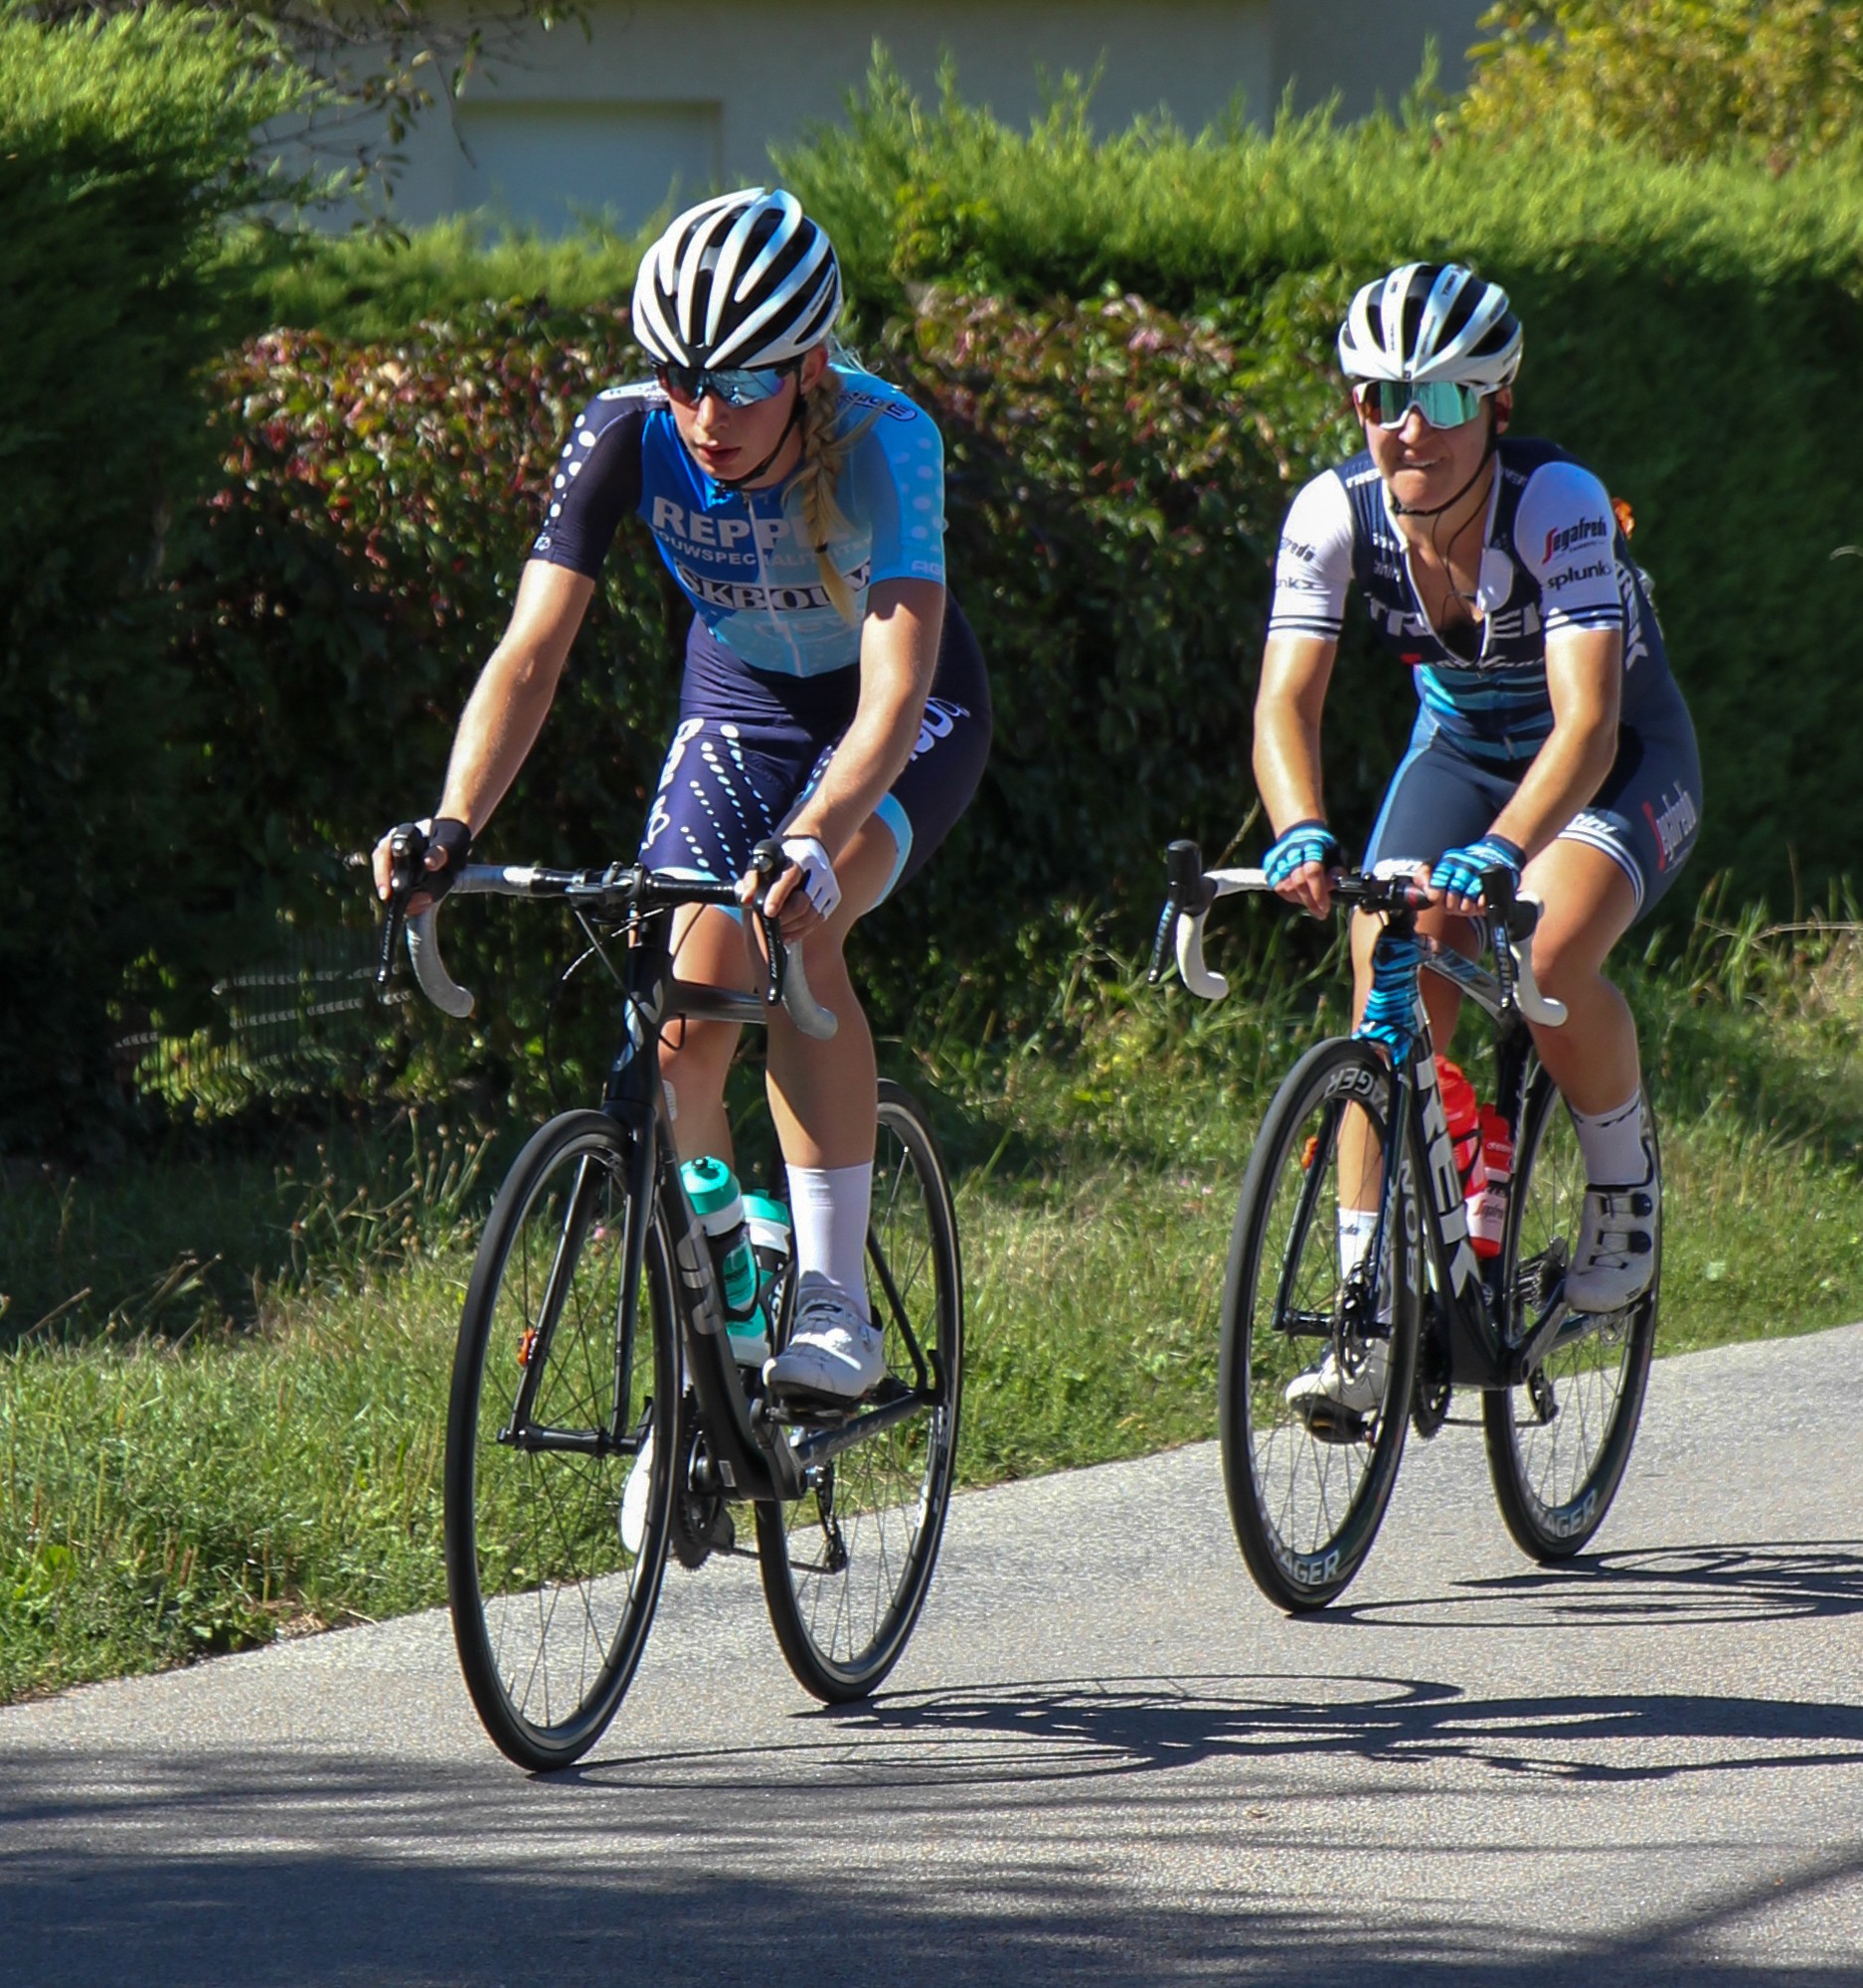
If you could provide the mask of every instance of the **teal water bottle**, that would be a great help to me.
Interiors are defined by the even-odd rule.
[[[791,1217],[785,1204],[761,1190],[746,1190],[743,1197],[747,1224],[758,1273],[758,1297],[765,1322],[772,1327],[777,1318],[782,1297],[781,1282],[789,1267],[793,1245]]]
[[[734,1357],[744,1364],[760,1364],[767,1355],[767,1340],[762,1310],[758,1303],[759,1277],[746,1219],[744,1200],[732,1169],[722,1160],[709,1156],[682,1163],[681,1180],[710,1242]]]

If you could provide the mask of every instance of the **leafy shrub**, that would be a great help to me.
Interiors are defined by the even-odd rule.
[[[780,160],[785,177],[843,247],[870,313],[905,308],[921,284],[955,269],[966,283],[1040,310],[1051,295],[1090,297],[1108,284],[1178,313],[1218,312],[1263,358],[1249,391],[1270,396],[1326,368],[1337,312],[1355,284],[1408,257],[1461,257],[1507,285],[1528,329],[1515,431],[1560,439],[1632,504],[1674,665],[1702,736],[1706,804],[1699,868],[1733,870],[1740,895],[1816,896],[1852,856],[1839,825],[1863,776],[1863,683],[1849,661],[1858,597],[1856,566],[1832,555],[1863,538],[1847,432],[1828,413],[1863,341],[1863,175],[1848,151],[1808,160],[1782,179],[1747,156],[1665,165],[1642,148],[1518,128],[1503,143],[1381,118],[1341,131],[1319,118],[1283,119],[1271,132],[1217,128],[1194,138],[1150,124],[1097,142],[1077,100],[1020,134],[954,99],[928,106],[882,70],[842,130],[822,131]],[[1338,430],[1296,420],[1281,448],[1290,480],[1322,461]],[[1733,355],[1741,384],[1731,397],[1694,388],[1726,374]],[[1122,803],[1124,787],[1108,769],[1108,799]],[[1352,677],[1340,676],[1329,725]]]
[[[947,852],[875,933],[882,1012],[901,1019],[963,973],[1038,1013],[1048,997],[1028,984],[1027,948],[1074,924],[1069,903],[1150,902],[1162,842],[1190,818],[1223,832],[1247,811],[1247,714],[1289,448],[1304,452],[1338,413],[1338,395],[1309,367],[1286,376],[1212,323],[1187,323],[1127,297],[1025,315],[995,300],[929,297],[917,318],[896,322],[875,357],[940,419],[949,461],[952,582],[992,662],[998,741],[984,791]],[[249,883],[257,856],[291,917],[314,923],[333,895],[361,909],[364,881],[339,855],[364,850],[389,820],[432,805],[456,714],[504,619],[560,435],[584,400],[639,366],[621,314],[489,312],[386,345],[277,333],[252,344],[222,372],[227,483],[191,524],[179,572],[190,674],[221,718],[207,745],[222,783],[224,872]],[[672,723],[687,613],[643,530],[619,536],[550,726],[486,842],[512,860],[592,861],[631,852]],[[548,918],[473,906],[448,913],[460,972],[490,990],[482,1045],[502,1082],[537,1065],[569,937]],[[1342,805],[1365,818],[1381,762],[1373,738],[1399,725],[1407,687],[1385,671],[1382,699],[1343,700],[1337,739]],[[566,1036],[592,1061],[606,1047],[598,999],[587,1032]],[[1302,292],[1293,315],[1335,307]]]
[[[183,946],[183,893],[176,891],[203,771],[186,733],[187,682],[167,652],[167,604],[149,591],[174,507],[189,500],[214,465],[194,373],[242,329],[248,277],[222,261],[220,224],[277,190],[248,164],[253,129],[302,96],[303,83],[257,30],[154,8],[142,14],[48,29],[10,10],[0,14],[0,705],[9,717],[0,762],[0,818],[14,891],[0,933],[0,1117],[8,1139],[51,1137],[109,1090],[110,1005],[131,966],[157,946]]]
[[[1580,140],[1600,138],[1647,145],[1667,159],[1703,159],[1735,147],[1752,147],[1777,168],[1825,151],[1863,132],[1863,7],[1838,0],[1507,0],[1482,17],[1494,38],[1471,49],[1475,69],[1456,118],[1466,129],[1504,140],[1537,124],[1552,124]]]

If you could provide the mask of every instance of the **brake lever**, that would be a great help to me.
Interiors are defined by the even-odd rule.
[[[393,978],[396,952],[406,923],[407,906],[419,880],[421,863],[425,853],[426,841],[417,828],[405,827],[395,832],[390,841],[391,866],[390,891],[385,911],[375,981],[378,994],[385,994]]]
[[[787,962],[787,955],[777,919],[765,910],[768,891],[787,865],[778,840],[769,838],[758,844],[752,853],[751,870],[760,883],[750,906],[756,918],[765,960],[764,1005],[773,1009],[781,1003]]]
[[[1159,921],[1146,977],[1149,985],[1158,985],[1164,976],[1166,957],[1173,950],[1178,920],[1185,915],[1197,916],[1207,911],[1218,896],[1216,889],[1204,876],[1200,847],[1195,841],[1177,840],[1166,846],[1167,900]]]

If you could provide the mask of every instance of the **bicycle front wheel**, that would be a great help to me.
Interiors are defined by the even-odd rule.
[[[873,1693],[898,1660],[918,1618],[933,1572],[954,1472],[962,1374],[963,1301],[956,1222],[948,1179],[923,1111],[902,1088],[885,1080],[879,1086],[878,1129],[868,1249],[868,1292],[872,1318],[884,1328],[888,1375],[863,1408],[881,1408],[915,1391],[925,1397],[920,1411],[890,1423],[811,1471],[803,1496],[785,1505],[759,1504],[757,1516],[762,1582],[774,1633],[793,1674],[808,1692],[826,1702],[848,1702]]]
[[[1404,1443],[1416,1364],[1422,1266],[1414,1142],[1392,1123],[1394,1084],[1386,1063],[1365,1044],[1336,1038],[1309,1050],[1284,1080],[1264,1121],[1240,1197],[1222,1305],[1219,1391],[1221,1450],[1232,1520],[1249,1571],[1268,1597],[1291,1612],[1322,1606],[1345,1589],[1368,1554],[1390,1497]],[[1403,1153],[1395,1228],[1387,1228],[1378,1262],[1342,1231],[1339,1211],[1377,1208],[1387,1156]]]
[[[1660,1276],[1660,1238],[1654,1278],[1643,1297],[1621,1312],[1592,1316],[1569,1312],[1551,1348],[1523,1387],[1483,1395],[1484,1430],[1492,1484],[1508,1532],[1525,1553],[1544,1564],[1570,1558],[1588,1542],[1607,1515],[1623,1475],[1640,1416],[1657,1322]],[[1503,1287],[1507,1298],[1506,1338],[1516,1346],[1530,1335],[1555,1303],[1583,1228],[1587,1172],[1569,1114],[1547,1072],[1536,1065],[1527,1086],[1505,1241]],[[1645,1102],[1645,1124],[1652,1155],[1657,1154],[1654,1120]]]
[[[594,1743],[618,1707],[645,1645],[667,1553],[676,1394],[670,1283],[660,1238],[649,1230],[638,1288],[629,1293],[624,1266],[630,1223],[649,1221],[650,1210],[629,1206],[626,1135],[604,1114],[577,1110],[547,1122],[525,1147],[499,1194],[477,1255],[460,1327],[449,1410],[444,1499],[446,1568],[454,1637],[469,1694],[490,1738],[511,1759],[530,1769],[562,1768]]]

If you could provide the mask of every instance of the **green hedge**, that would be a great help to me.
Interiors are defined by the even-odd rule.
[[[1114,286],[1176,311],[1221,310],[1262,356],[1270,384],[1326,364],[1331,343],[1323,312],[1287,310],[1288,299],[1344,299],[1353,285],[1408,257],[1463,257],[1508,286],[1528,330],[1516,431],[1560,439],[1631,502],[1675,667],[1702,733],[1707,802],[1698,869],[1731,869],[1741,895],[1819,896],[1832,873],[1855,867],[1850,798],[1863,787],[1863,677],[1852,661],[1863,570],[1837,552],[1863,542],[1863,512],[1841,388],[1863,346],[1863,155],[1854,145],[1780,175],[1753,162],[1665,165],[1638,148],[1459,138],[1426,117],[1333,130],[1320,117],[1188,138],[1149,126],[1098,143],[1075,102],[1021,135],[952,99],[927,107],[882,72],[844,131],[825,132],[781,160],[785,176],[842,247],[870,312],[904,308],[919,282],[948,277],[1028,303]],[[1288,469],[1306,474],[1323,427],[1287,435]]]
[[[1050,998],[1021,962],[1083,903],[1150,904],[1163,841],[1191,819],[1233,828],[1247,806],[1247,691],[1262,639],[1271,546],[1281,506],[1280,428],[1324,426],[1337,398],[1311,375],[1265,383],[1259,360],[1220,334],[1129,300],[1026,314],[989,299],[934,299],[891,329],[875,360],[934,412],[947,437],[952,580],[991,661],[999,730],[986,787],[943,860],[884,918],[870,947],[883,1015],[903,1023],[928,990],[968,974],[1025,1013]],[[457,710],[503,621],[560,434],[593,391],[639,370],[621,315],[499,313],[377,346],[290,333],[260,339],[222,374],[227,484],[192,523],[178,571],[189,673],[221,720],[211,739],[233,868],[243,848],[275,861],[303,920],[335,890],[362,905],[361,877],[338,864],[398,816],[432,805]],[[672,725],[687,614],[642,530],[621,532],[549,729],[485,845],[510,859],[593,860],[631,853]],[[472,905],[450,914],[460,969],[493,988],[483,1047],[503,1076],[537,1062],[566,935],[537,914]],[[1385,671],[1382,700],[1341,700],[1342,781],[1365,811],[1409,689]]]
[[[1159,844],[1184,830],[1219,845],[1249,812],[1248,719],[1276,524],[1294,485],[1353,444],[1329,362],[1332,333],[1354,285],[1405,254],[1462,254],[1509,284],[1529,327],[1519,428],[1564,440],[1632,503],[1676,666],[1701,728],[1709,788],[1699,874],[1729,866],[1739,895],[1814,890],[1849,861],[1845,809],[1863,778],[1863,685],[1847,659],[1860,574],[1835,551],[1863,540],[1838,388],[1863,330],[1863,172],[1837,155],[1779,178],[1738,165],[1668,168],[1625,150],[1478,144],[1419,123],[1094,138],[1074,100],[1023,136],[954,101],[923,107],[882,75],[845,131],[819,134],[781,167],[843,248],[866,348],[941,420],[951,473],[951,574],[993,665],[1000,731],[990,778],[948,854],[874,933],[883,1011],[923,1025],[926,990],[972,981],[977,1002],[1040,1011],[1055,945],[1084,907],[1111,907],[1122,943],[1137,945],[1155,896]],[[228,85],[194,150],[140,139],[150,119],[119,105],[26,135],[22,242],[105,222],[140,254],[147,309],[100,311],[54,256],[31,292],[52,333],[0,291],[15,331],[82,376],[64,395],[29,363],[7,379],[15,476],[0,501],[12,594],[4,669],[23,722],[0,761],[40,899],[8,936],[12,1013],[34,1081],[0,1101],[7,1112],[101,1081],[107,1001],[139,959],[166,974],[159,1019],[182,1029],[207,977],[258,952],[269,911],[313,923],[364,901],[337,858],[433,796],[453,719],[505,613],[556,438],[585,396],[639,369],[614,307],[497,306],[394,337],[282,332],[235,354],[214,384],[221,488],[205,507],[189,499],[200,433],[189,366],[227,324],[235,280],[215,258],[215,220],[251,193],[234,162],[259,96],[240,47],[189,23],[177,45],[220,49]],[[493,838],[505,853],[552,858],[630,847],[670,721],[684,613],[656,559],[624,533],[560,712]],[[1411,691],[1352,623],[1329,715],[1329,797],[1343,826],[1361,829],[1402,743]],[[543,1062],[550,955],[533,920],[471,907],[454,919],[463,958],[501,988],[484,1067],[504,1075]],[[474,267],[456,229],[398,261],[378,248],[321,250],[306,260],[356,277],[340,308],[385,323],[400,279],[469,292]],[[591,243],[482,265],[582,295],[625,287],[626,245]],[[167,519],[166,647],[133,583],[147,568]],[[76,533],[60,510],[79,464],[98,496]],[[88,34],[93,41],[170,31],[151,15]],[[85,163],[105,140],[132,153],[116,178]]]
[[[168,651],[168,604],[149,590],[170,525],[214,468],[196,373],[250,324],[250,276],[223,261],[222,222],[271,191],[248,164],[253,129],[299,98],[303,84],[267,37],[226,21],[162,9],[47,30],[8,8],[0,13],[0,703],[8,717],[0,773],[9,914],[0,924],[0,1137],[9,1142],[54,1138],[110,1094],[111,1007],[132,967],[156,950],[184,958],[199,949],[183,888],[202,773],[188,720],[189,683]]]

